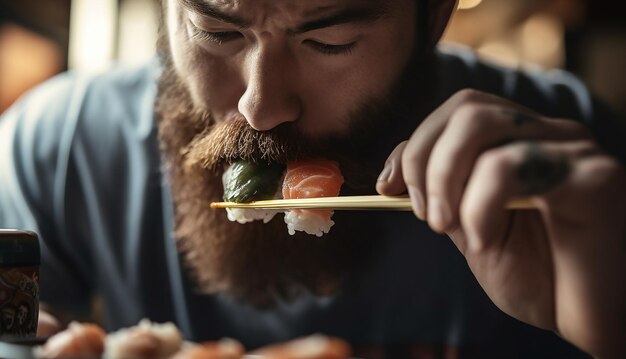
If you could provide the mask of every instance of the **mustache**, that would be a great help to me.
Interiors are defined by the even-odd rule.
[[[238,160],[244,160],[249,162],[284,163],[288,161],[294,161],[312,155],[306,150],[311,148],[309,141],[301,134],[293,123],[284,123],[269,131],[257,131],[251,127],[243,116],[237,115],[220,122],[209,121],[213,123],[197,135],[183,149],[184,167],[188,169],[198,166],[215,172],[220,170],[225,165]]]

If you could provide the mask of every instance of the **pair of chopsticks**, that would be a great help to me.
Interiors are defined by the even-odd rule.
[[[275,209],[281,209],[285,210],[296,209],[313,209],[336,210],[374,210],[397,211],[411,211],[412,209],[409,196],[394,196],[371,195],[367,196],[350,196],[290,199],[265,200],[246,203],[224,202],[212,202],[209,207],[217,209],[224,208]],[[525,198],[511,200],[506,204],[506,208],[511,210],[520,209],[532,209],[536,207],[530,199]]]

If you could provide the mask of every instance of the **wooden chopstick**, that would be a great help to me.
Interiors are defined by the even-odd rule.
[[[408,196],[394,196],[370,195],[368,196],[348,196],[293,199],[282,199],[257,201],[246,203],[224,202],[214,202],[210,204],[210,208],[240,208],[263,209],[315,209],[338,210],[378,210],[401,211],[411,211],[412,209],[410,200]],[[531,209],[536,208],[531,199],[524,198],[510,200],[505,207],[508,209]]]

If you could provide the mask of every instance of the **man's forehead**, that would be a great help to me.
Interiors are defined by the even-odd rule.
[[[177,0],[182,4],[196,8],[209,7],[223,12],[244,14],[251,9],[261,9],[269,11],[276,11],[289,12],[295,15],[306,17],[315,17],[330,12],[346,8],[354,7],[363,8],[384,8],[389,1],[387,0],[291,0]]]
[[[355,0],[331,1],[317,0],[319,1],[312,1],[306,2],[308,5],[303,14],[306,17],[313,17],[317,16],[340,9],[350,7],[378,9],[383,10],[388,2],[389,1],[381,0]]]

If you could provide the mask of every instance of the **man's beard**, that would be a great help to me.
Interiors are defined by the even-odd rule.
[[[292,236],[288,235],[282,213],[266,224],[259,221],[242,225],[228,220],[225,211],[209,209],[209,202],[222,200],[223,188],[221,177],[223,166],[237,159],[249,161],[283,162],[307,158],[327,158],[339,161],[345,180],[341,194],[375,194],[376,177],[393,147],[408,136],[404,129],[414,129],[417,122],[408,124],[393,120],[399,117],[397,103],[387,100],[396,96],[397,92],[390,93],[381,100],[372,99],[351,114],[350,121],[353,125],[347,135],[331,136],[321,139],[312,139],[299,133],[296,123],[285,123],[269,131],[259,132],[251,128],[243,118],[233,118],[216,123],[207,112],[195,107],[186,85],[180,80],[171,62],[165,39],[160,40],[163,72],[159,82],[156,109],[160,143],[166,162],[165,170],[169,179],[175,208],[175,236],[184,260],[202,293],[227,293],[235,298],[257,306],[268,306],[276,299],[293,300],[303,293],[328,294],[336,291],[348,276],[365,272],[380,255],[382,233],[372,212],[334,213],[335,224],[329,233],[320,238],[299,232]]]

